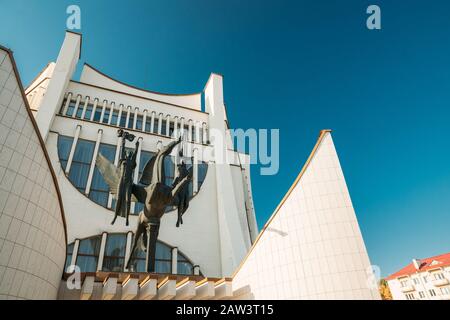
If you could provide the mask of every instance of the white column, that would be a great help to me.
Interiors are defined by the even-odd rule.
[[[99,101],[97,97],[96,99],[95,97],[94,102],[91,116],[90,121],[93,121],[94,119],[94,118],[96,111],[97,106]]]
[[[155,119],[156,113],[153,111],[152,110],[151,116],[150,131],[152,133],[154,133],[154,129]]]
[[[159,114],[158,125],[158,135],[161,135],[162,133],[162,120],[163,114],[161,113]]]
[[[104,116],[107,105],[107,100],[104,100],[102,106],[102,110],[99,122],[102,123],[103,123]]]
[[[127,262],[131,254],[131,250],[133,233],[130,230],[127,234],[127,239],[125,251],[125,259],[124,264]],[[124,266],[124,271],[127,272],[128,270],[125,265]]]
[[[110,115],[108,121],[108,125],[111,125],[114,111],[115,107],[115,102],[111,102],[110,111]]]
[[[66,102],[62,111],[62,115],[66,115],[68,108],[69,105],[71,101],[72,97],[72,93],[70,91],[69,94],[68,94]]]
[[[70,265],[75,265],[76,263],[77,254],[78,254],[80,240],[78,239],[76,239],[74,243],[74,246],[71,259]],[[65,270],[66,272],[68,271],[66,270]]]
[[[172,258],[171,256],[172,262],[172,274],[177,274],[177,263],[178,249],[179,248],[176,247],[172,248]]]
[[[98,153],[102,135],[103,131],[102,129],[99,129],[98,132],[96,143],[94,148],[93,157],[91,161],[90,169],[89,171],[88,178],[86,186],[85,193],[87,195],[89,195],[90,189],[91,188],[92,180],[95,168],[95,165]]]
[[[202,126],[202,131],[203,135],[202,142],[203,144],[207,144],[207,136],[206,127],[206,123],[203,123]]]
[[[188,122],[188,140],[189,142],[193,142],[192,133],[193,121],[190,119]]]
[[[125,124],[125,128],[128,128],[130,116],[131,108],[131,106],[128,106],[127,109],[127,115]]]
[[[122,139],[123,138],[119,137],[117,142],[116,149],[115,157],[114,161],[114,165],[117,167],[119,161],[121,145],[122,143]],[[109,192],[108,201],[107,207],[110,208],[112,207],[112,194],[110,193]]]
[[[166,136],[170,136],[170,115],[167,115],[166,118]]]
[[[122,118],[123,109],[124,105],[122,103],[121,105],[120,103],[118,116],[117,123],[117,124],[115,125],[120,126],[121,116]]]
[[[81,95],[77,95],[76,103],[74,109],[72,116],[72,118],[75,118],[76,114],[78,110],[79,105],[82,97]]]
[[[73,141],[69,155],[66,166],[66,170],[65,171],[66,175],[69,174],[73,158],[78,140],[82,126],[81,128],[81,125],[77,125],[73,140]]]
[[[178,116],[175,116],[174,119],[174,127],[173,138],[176,139],[178,138]]]
[[[139,108],[137,107],[135,107],[134,117],[133,124],[133,129],[136,130],[137,119],[138,115]]]
[[[198,192],[198,150],[196,147],[193,151],[193,164],[192,162],[193,170],[193,194],[199,193]]]
[[[195,142],[199,144],[200,142],[201,144],[200,129],[201,123],[198,121],[196,121],[195,126]]]
[[[180,136],[183,137],[184,135],[184,131],[185,133],[184,128],[185,121],[184,117],[181,117],[180,122]]]
[[[89,96],[86,96],[85,101],[83,108],[82,114],[81,115],[81,119],[84,119],[88,104],[89,104],[90,98]]]
[[[200,267],[198,265],[194,265],[193,267],[193,271],[194,275],[200,275]]]
[[[146,109],[145,111],[144,109],[143,116],[142,131],[145,132],[146,130],[146,126],[147,116],[148,110]]]
[[[101,271],[102,269],[104,256],[106,244],[107,237],[107,233],[105,231],[102,235],[101,243],[100,248],[98,263],[97,267],[97,271]]]

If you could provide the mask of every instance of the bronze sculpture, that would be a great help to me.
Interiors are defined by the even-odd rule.
[[[169,205],[178,205],[178,215],[177,228],[182,221],[181,217],[188,207],[189,198],[187,185],[192,177],[192,170],[188,171],[184,163],[178,166],[179,174],[170,186],[166,184],[164,160],[181,141],[181,138],[168,144],[159,151],[145,166],[138,184],[133,184],[133,173],[136,166],[136,158],[139,142],[137,142],[134,153],[125,154],[125,140],[133,141],[135,137],[127,132],[119,130],[119,137],[123,137],[122,146],[122,154],[118,169],[102,155],[98,155],[96,164],[117,201],[115,212],[114,223],[118,215],[125,216],[127,220],[126,225],[128,226],[128,215],[132,201],[143,203],[145,208],[139,215],[138,223],[130,256],[125,266],[128,269],[139,241],[142,235],[144,244],[147,249],[147,272],[155,272],[155,257],[156,245],[161,219]]]
[[[192,173],[190,172],[184,177],[175,181],[171,186],[165,185],[164,160],[171,152],[175,146],[181,142],[181,138],[162,148],[147,164],[145,167],[139,184],[133,186],[133,194],[139,202],[144,203],[144,210],[139,215],[138,225],[135,236],[130,256],[125,267],[128,269],[141,236],[143,236],[147,249],[149,249],[148,255],[147,272],[155,272],[155,261],[156,241],[158,236],[161,218],[164,214],[167,206],[171,205],[178,194],[191,179]],[[146,237],[145,230],[149,230],[149,237]]]

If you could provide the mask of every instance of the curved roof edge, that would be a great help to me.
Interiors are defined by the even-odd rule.
[[[297,177],[272,214],[268,221],[267,221],[246,255],[232,275],[232,278],[234,278],[240,270],[250,255],[260,239],[266,230],[277,215],[280,209],[292,192],[299,182],[315,155],[324,138],[327,134],[333,131],[329,129],[325,129],[321,130],[317,141],[312,151],[301,170]]]
[[[68,238],[67,237],[67,226],[65,216],[64,208],[61,193],[59,187],[58,181],[45,145],[45,143],[41,135],[38,127],[25,94],[24,89],[18,70],[14,57],[12,50],[11,50],[0,45],[0,49],[6,52],[10,58],[13,70],[17,80],[20,90],[21,95],[24,101],[24,105],[31,122],[33,126],[44,154],[46,161],[48,165],[57,194],[58,200],[60,207],[61,216],[63,225],[66,244],[67,245]]]
[[[123,82],[113,78],[87,63],[84,64],[80,80],[81,82],[104,87],[133,94],[139,96],[145,97],[169,103],[181,105],[196,110],[201,110],[201,98],[202,92],[183,94],[175,94],[163,93],[140,88]]]

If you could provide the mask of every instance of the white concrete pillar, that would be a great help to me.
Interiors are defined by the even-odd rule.
[[[61,114],[65,116],[67,113],[68,107],[71,101],[72,97],[72,93],[70,92],[69,92],[67,97],[66,102],[64,106]]]
[[[119,107],[119,111],[118,115],[117,124],[115,125],[120,126],[121,119],[123,111],[123,109],[124,105],[122,104],[120,104]]]
[[[56,114],[57,114],[61,106],[70,81],[74,73],[80,55],[82,36],[79,34],[72,32],[66,32],[64,41],[58,56],[52,76],[49,81],[45,95],[41,103],[42,107],[37,110],[35,120],[44,142],[47,140],[47,136],[49,132]]]
[[[183,137],[184,137],[185,130],[184,129],[185,120],[184,117],[181,117],[180,122],[180,136]]]
[[[155,118],[156,114],[153,110],[151,114],[150,130],[151,133],[154,133]]]
[[[122,141],[122,139],[124,138],[118,137],[116,148],[114,163],[114,164],[117,168],[120,156],[120,153]],[[110,208],[112,207],[112,194],[110,193],[109,192],[108,201],[107,207]]]
[[[66,166],[66,169],[65,172],[67,176],[69,174],[73,158],[77,144],[81,129],[82,128],[81,125],[77,125],[73,140],[73,141],[69,155]]]
[[[194,196],[197,192],[198,194],[198,150],[196,147],[193,151],[193,161],[192,165],[193,169],[193,192]]]
[[[137,120],[139,108],[137,107],[136,106],[134,112],[133,125],[133,129],[136,130]]]
[[[100,118],[99,122],[102,123],[103,123],[105,111],[106,111],[107,104],[107,100],[104,100],[102,105],[102,109]]]
[[[201,143],[200,130],[201,123],[198,121],[196,121],[195,126],[195,142],[199,144]]]
[[[193,122],[191,118],[188,122],[188,140],[189,142],[193,142],[192,132],[193,126]]]
[[[161,113],[159,114],[158,125],[158,135],[161,135],[162,133],[162,120],[163,114]]]
[[[90,101],[90,97],[88,95],[87,97],[86,95],[85,100],[82,113],[81,115],[81,119],[84,119],[87,108],[88,105]]]
[[[166,117],[166,136],[170,136],[170,116],[169,113]]]
[[[178,138],[178,116],[175,116],[174,119],[174,127],[173,138],[176,139]]]
[[[79,105],[82,97],[79,93],[77,96],[76,102],[72,116],[72,118],[75,118],[76,114],[78,110]]]
[[[128,128],[130,117],[131,110],[131,106],[128,106],[127,109],[127,113],[125,125],[125,128]]]
[[[110,111],[110,115],[108,121],[108,125],[111,125],[113,116],[115,109],[115,102],[111,102]]]
[[[97,271],[101,271],[102,270],[104,257],[106,245],[107,238],[107,234],[105,231],[102,235],[102,236],[99,255],[97,267]]]
[[[147,118],[148,110],[146,109],[145,111],[144,109],[143,116],[142,131],[145,132],[146,130],[146,126]]]
[[[90,190],[91,186],[96,163],[96,161],[100,145],[102,135],[103,131],[104,130],[100,129],[98,131],[96,143],[94,149],[93,156],[91,162],[88,178],[86,185],[85,194],[89,195]]]
[[[177,247],[173,247],[172,250],[171,262],[172,266],[172,274],[177,274],[177,265],[178,253],[178,249]]]
[[[92,112],[91,116],[90,121],[94,121],[95,113],[96,113],[96,109],[98,105],[99,100],[97,99],[99,98],[95,98],[94,100]]]
[[[76,239],[74,243],[74,246],[71,259],[70,265],[74,265],[76,264],[76,260],[78,253],[80,240],[78,239]],[[68,271],[66,270],[65,270],[66,272]]]
[[[203,123],[202,126],[202,135],[203,133],[202,142],[203,144],[207,144],[207,128],[206,123]]]
[[[125,252],[124,270],[126,272],[129,270],[125,268],[126,267],[125,265],[129,258],[131,254],[131,249],[133,237],[133,234],[130,230],[127,234],[127,239]]]

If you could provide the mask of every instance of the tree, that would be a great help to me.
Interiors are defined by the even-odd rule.
[[[381,279],[379,283],[379,290],[382,300],[392,300],[392,295],[389,288],[387,281],[385,279]]]

